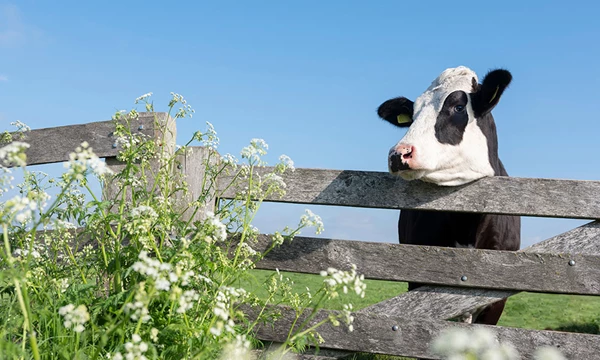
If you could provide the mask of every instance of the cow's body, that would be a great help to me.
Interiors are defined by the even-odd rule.
[[[403,139],[391,149],[388,158],[390,172],[407,180],[419,179],[445,186],[461,185],[486,176],[508,176],[498,156],[498,144],[495,125],[491,111],[512,78],[506,70],[499,70],[489,73],[482,84],[478,83],[476,75],[466,67],[445,70],[414,103],[406,98],[396,98],[383,102],[378,111],[379,116],[397,126],[403,127],[411,126]],[[411,210],[402,210],[398,224],[399,242],[405,244],[452,247],[467,247],[498,250],[518,250],[520,246],[520,218],[515,216]],[[500,301],[475,313],[473,317],[474,322],[494,325],[498,322],[506,301]],[[413,290],[422,284],[409,283],[409,290]]]

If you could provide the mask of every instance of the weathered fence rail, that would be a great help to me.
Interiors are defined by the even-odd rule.
[[[354,333],[341,327],[326,326],[319,331],[325,340],[324,348],[430,358],[435,358],[429,351],[430,342],[441,330],[451,327],[475,327],[480,326],[445,321],[464,313],[523,291],[572,294],[600,295],[600,221],[593,221],[585,225],[516,252],[446,248],[301,237],[274,250],[258,263],[258,268],[307,273],[316,273],[328,267],[345,269],[354,263],[367,279],[420,282],[427,285],[355,312]],[[391,209],[413,209],[600,220],[600,181],[583,181],[500,177],[486,178],[460,187],[441,187],[420,182],[401,181],[383,172],[306,169],[284,175],[288,193],[282,197],[275,196],[266,200],[277,202]],[[115,158],[119,150],[114,134],[114,122],[101,122],[35,130],[25,134],[22,140],[29,143],[28,160],[29,165],[66,161],[71,151],[85,141],[116,170],[119,165]],[[570,359],[600,359],[600,336],[593,335],[494,327],[499,339],[512,342],[526,358],[530,358],[533,350],[542,345],[557,346]],[[174,126],[169,129],[169,136],[163,136],[160,123],[166,121],[166,114],[141,113],[133,129],[155,139],[163,139],[173,149],[176,135]],[[284,312],[284,316],[274,324],[260,327],[258,336],[267,341],[283,341],[291,322],[291,312]],[[194,184],[202,176],[201,161],[207,151],[200,149],[191,156],[182,158],[181,174],[193,179],[190,189],[194,195]],[[228,186],[232,180],[231,176],[221,176],[215,198],[233,198],[236,188]],[[270,243],[267,235],[261,235],[255,247],[260,251]],[[315,321],[328,315],[323,309]],[[270,168],[261,168],[258,172],[268,172]]]

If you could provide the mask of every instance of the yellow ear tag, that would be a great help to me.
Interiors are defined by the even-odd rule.
[[[411,117],[405,114],[399,114],[401,115],[397,115],[397,123],[399,124],[408,123],[412,122],[412,121]]]
[[[497,95],[497,94],[499,90],[499,86],[498,86],[495,91],[489,102],[490,103],[494,100]]]

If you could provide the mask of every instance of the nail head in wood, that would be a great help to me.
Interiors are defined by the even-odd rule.
[[[575,265],[575,261],[573,260],[569,260],[569,263],[568,263],[570,266],[574,266]]]
[[[464,276],[461,276],[461,281],[467,281],[468,277],[466,275],[462,275]]]
[[[139,125],[138,130],[140,131],[144,129],[144,126],[143,125]]]
[[[393,325],[392,328],[393,331],[398,331],[399,327],[397,325]]]
[[[112,148],[117,148],[117,143],[116,142],[112,144]]]

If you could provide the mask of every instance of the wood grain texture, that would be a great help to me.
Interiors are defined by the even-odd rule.
[[[178,206],[183,212],[182,216],[186,220],[198,221],[204,219],[206,211],[214,212],[215,204],[216,201],[215,196],[216,189],[215,184],[208,181],[203,181],[206,174],[206,164],[213,166],[217,166],[221,157],[215,151],[205,147],[190,147],[186,154],[177,155],[177,160],[176,171],[181,180],[188,184],[188,192],[178,191],[175,194]],[[197,208],[194,205],[190,206],[191,203],[203,199],[204,205]]]
[[[453,288],[432,286],[424,286],[414,290],[363,309],[360,311],[365,312],[383,313],[398,316],[406,314],[409,310],[413,317],[421,318],[450,319],[477,308],[491,304],[501,299],[507,298],[518,293],[514,291],[503,291],[488,289]],[[585,254],[593,256],[600,256],[600,221],[589,223],[526,248],[520,251],[535,253],[560,253]]]
[[[87,141],[89,145],[97,156],[101,158],[112,157],[117,155],[119,148],[114,148],[115,140],[113,133],[116,124],[112,121],[105,121],[32,130],[24,133],[22,139],[17,133],[14,140],[26,142],[31,146],[26,152],[28,165],[34,165],[61,162],[69,160],[69,154],[73,152],[82,142]],[[139,119],[135,121],[133,131],[145,134],[149,136],[153,136],[155,132],[154,116],[150,113],[140,113]],[[161,113],[156,113],[160,116],[164,116],[167,114]],[[141,124],[142,129],[138,129]]]
[[[355,263],[358,272],[370,279],[405,281],[463,287],[484,288],[493,288],[499,290],[518,290],[538,292],[600,295],[600,257],[580,254],[543,254],[523,252],[449,248],[354,241],[298,237],[291,242],[287,242],[271,251],[257,264],[257,268],[308,273],[317,273],[330,267],[347,270]],[[269,236],[260,236],[258,242],[252,245],[261,252],[265,251],[271,242]],[[570,265],[569,261],[575,261],[574,265]]]
[[[177,133],[176,126],[174,119],[170,118],[167,113],[140,113],[140,119],[147,119],[152,125],[149,134],[145,134],[165,148],[168,154],[173,154],[176,146],[176,137]],[[117,196],[121,196],[121,192],[124,191],[119,184],[119,180],[113,177],[106,180],[103,190],[103,199],[112,199]],[[116,157],[117,153],[115,152],[114,156],[105,158],[106,165],[116,174],[120,173],[125,168],[125,163],[119,161]],[[154,181],[154,176],[161,165],[157,159],[150,160],[151,171],[146,173],[149,188],[152,188]],[[132,124],[131,132],[134,133],[139,127],[138,123]],[[131,200],[131,193],[126,193],[126,199]],[[120,150],[118,147],[116,150]]]
[[[380,172],[304,169],[298,169],[283,176],[287,186],[287,194],[282,198],[275,196],[268,200],[278,202],[345,206],[373,208],[437,210],[533,216],[590,219],[600,219],[600,181],[586,181],[501,177],[485,178],[466,185],[454,187],[444,187],[418,181],[408,182],[392,176],[385,172]],[[220,189],[224,189],[231,182],[232,176],[220,178]],[[232,187],[223,193],[223,197],[228,198],[234,196],[237,187]],[[270,168],[261,168],[258,172],[270,171]]]
[[[469,329],[484,327],[493,331],[500,342],[509,342],[518,349],[524,359],[531,359],[535,349],[541,346],[553,346],[559,348],[568,359],[600,359],[600,336],[596,335],[579,334],[550,331],[540,331],[523,329],[466,324],[427,319],[400,317],[370,313],[354,313],[354,332],[349,332],[345,326],[334,327],[328,324],[320,327],[318,331],[325,341],[321,346],[325,348],[342,349],[358,352],[365,352],[438,359],[429,349],[431,342],[444,330],[455,327]],[[268,341],[284,341],[288,331],[292,324],[295,313],[286,308],[281,307],[282,317],[274,323],[260,326],[257,330],[259,338]],[[313,324],[326,318],[330,312],[321,309],[312,321]],[[251,317],[256,316],[258,310],[245,307],[243,311]],[[396,331],[392,330],[393,325],[398,327]],[[305,318],[306,313],[300,317]]]

